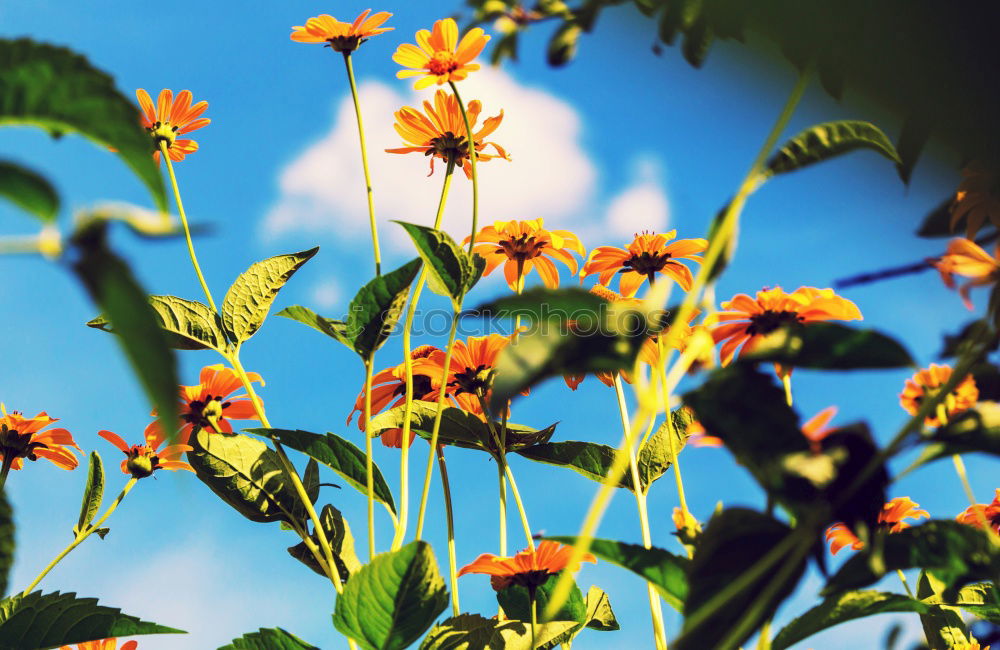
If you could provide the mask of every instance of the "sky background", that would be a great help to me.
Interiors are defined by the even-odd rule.
[[[213,229],[195,242],[206,274],[217,297],[252,261],[320,245],[321,251],[283,289],[273,309],[300,303],[330,317],[342,316],[353,293],[374,274],[354,120],[341,59],[324,48],[289,41],[290,28],[321,12],[349,21],[368,5],[357,3],[192,3],[36,2],[0,5],[0,33],[71,47],[114,75],[121,91],[191,88],[195,100],[208,99],[211,125],[193,134],[201,149],[176,166],[189,217]],[[606,12],[570,66],[555,71],[543,62],[550,26],[538,26],[522,41],[520,62],[475,72],[460,88],[465,99],[482,99],[484,117],[505,111],[494,137],[514,159],[481,164],[481,220],[544,217],[546,226],[579,232],[585,246],[626,245],[636,231],[677,229],[679,238],[704,236],[711,217],[734,192],[795,81],[790,66],[755,67],[738,47],[717,43],[702,71],[692,69],[673,48],[654,54],[655,25],[628,7]],[[110,520],[107,540],[89,539],[43,580],[42,589],[79,592],[143,618],[190,631],[188,636],[139,638],[143,649],[215,647],[258,627],[280,626],[323,648],[347,647],[329,623],[334,601],[328,583],[286,555],[294,534],[242,519],[189,473],[163,473],[141,482]],[[864,151],[773,180],[749,199],[735,262],[716,288],[719,301],[766,287],[831,286],[835,279],[940,254],[945,243],[912,236],[920,219],[958,185],[954,159],[924,157],[907,189],[886,159]],[[9,306],[0,326],[4,362],[0,398],[8,408],[58,417],[85,450],[98,449],[108,470],[108,501],[126,481],[117,471],[120,453],[95,434],[107,428],[136,443],[150,411],[112,337],[83,326],[96,312],[65,266],[29,256],[0,258],[0,298]],[[392,112],[433,96],[396,78],[391,53],[418,30],[459,9],[457,1],[388,3],[395,31],[372,39],[355,55],[386,270],[413,257],[405,233],[389,219],[431,224],[444,168],[428,179],[426,158],[385,154],[382,149],[403,145],[392,129]],[[245,346],[244,365],[268,381],[260,392],[274,426],[335,433],[364,444],[355,425],[344,425],[364,376],[354,353],[296,323],[275,317]],[[141,185],[115,156],[76,136],[55,141],[30,127],[0,129],[1,155],[46,172],[63,197],[65,229],[73,212],[105,199],[151,205]],[[86,474],[38,462],[8,480],[18,528],[12,588],[23,588],[70,539]],[[866,325],[895,334],[923,365],[936,360],[941,338],[972,317],[933,272],[924,273],[842,292],[861,307]],[[806,419],[828,405],[838,405],[837,425],[865,419],[885,443],[906,419],[897,397],[910,370],[851,373],[795,372],[795,406]],[[617,444],[620,434],[613,392],[591,378],[574,394],[560,381],[549,381],[514,406],[512,420],[540,428],[559,421],[556,438]],[[494,464],[482,454],[449,448],[461,565],[496,549],[497,490]],[[597,486],[576,473],[511,458],[534,530],[573,535]],[[762,493],[724,449],[689,449],[680,457],[689,501],[695,516],[706,521],[717,503],[762,507]],[[584,632],[574,648],[651,647],[646,593],[639,579],[606,563],[584,567],[577,582],[606,589],[623,630],[613,633]],[[150,292],[203,299],[182,240],[143,242],[122,231],[114,240]],[[949,462],[940,462],[891,486],[890,496],[909,496],[937,517],[952,518],[968,505]],[[828,119],[869,118],[895,138],[899,124],[851,99],[835,104],[813,83],[785,136]],[[811,637],[801,648],[874,647],[893,620],[906,622],[908,642],[921,637],[916,616],[882,615]],[[669,518],[677,496],[670,476],[655,485],[650,496],[654,544],[680,553]],[[619,492],[600,529],[600,537],[640,542],[633,498]],[[497,607],[485,576],[460,578],[463,610],[492,615]],[[457,174],[444,226],[457,238],[467,236],[469,184]],[[813,570],[780,612],[773,630],[814,604],[822,577]],[[357,534],[365,531],[364,498],[347,487],[320,495],[343,511]],[[996,461],[972,455],[966,460],[979,502],[992,498]],[[436,480],[429,509],[430,537],[446,567],[441,498]],[[199,368],[220,361],[207,351],[179,353],[183,383],[196,384]],[[31,234],[35,223],[5,204],[0,213],[4,234]],[[398,490],[398,451],[377,447],[377,460],[394,491]],[[475,289],[470,305],[508,293],[498,274]],[[419,492],[427,446],[418,442],[411,459],[411,492]],[[378,353],[377,368],[399,364],[402,342],[395,337]],[[513,511],[509,523],[510,549],[520,549],[521,531]],[[392,535],[381,511],[377,541],[385,549]],[[669,635],[676,636],[681,617],[664,606]],[[447,306],[427,296],[426,308]],[[973,296],[980,311],[987,296]]]

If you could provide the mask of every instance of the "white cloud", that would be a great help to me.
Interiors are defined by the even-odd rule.
[[[670,218],[669,202],[665,191],[658,179],[660,166],[653,159],[640,159],[635,166],[634,180],[631,185],[618,195],[612,198],[608,206],[605,220],[608,231],[625,239],[631,239],[632,235],[645,230],[657,232],[663,232],[668,229]]]
[[[463,100],[480,99],[483,103],[482,119],[504,110],[504,120],[492,137],[509,151],[513,161],[493,160],[480,165],[480,226],[499,219],[544,217],[548,225],[566,227],[592,202],[597,171],[581,144],[581,121],[573,106],[543,90],[522,85],[505,71],[486,67],[462,83]],[[359,156],[355,118],[349,96],[339,102],[331,130],[285,167],[280,176],[280,196],[262,222],[262,236],[272,238],[294,232],[330,233],[359,244],[369,236],[366,200]],[[445,168],[439,163],[435,174],[428,178],[429,160],[419,154],[386,154],[383,149],[404,146],[393,128],[392,113],[404,105],[418,106],[421,101],[432,98],[432,93],[408,91],[406,95],[381,82],[364,82],[359,89],[364,117],[381,239],[391,245],[410,247],[404,231],[387,220],[398,219],[423,223],[432,223]],[[471,185],[461,172],[456,172],[445,216],[445,228],[457,238],[465,238],[469,231]]]
[[[337,305],[342,295],[341,287],[334,279],[329,278],[316,283],[311,290],[311,296],[312,304],[319,309],[331,309]]]

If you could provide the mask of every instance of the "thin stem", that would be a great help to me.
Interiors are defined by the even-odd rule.
[[[537,601],[535,588],[531,588],[529,591],[530,598],[531,622],[530,620],[531,630],[531,648],[536,648],[536,637],[537,615]]]
[[[77,534],[73,541],[56,556],[28,586],[22,593],[22,597],[27,596],[56,565],[67,555],[95,531],[99,529],[116,509],[121,502],[137,483],[137,478],[131,477],[115,500],[108,508],[102,516]]]
[[[499,554],[502,558],[507,556],[507,507],[506,482],[504,469],[505,463],[501,456],[496,458],[498,469],[499,501]]]
[[[364,359],[365,374],[364,397],[364,406],[366,471],[367,520],[369,560],[373,559],[376,553],[374,513],[374,485],[373,444],[370,425],[371,413],[371,396],[373,376],[373,362],[371,357]]]
[[[161,159],[165,160],[172,186],[179,215],[185,235],[187,245],[192,264],[207,300],[212,311],[218,313],[218,309],[214,301],[199,264],[195,250],[174,170],[168,152],[166,141],[161,139],[159,144]]]
[[[504,462],[505,475],[510,484],[512,494],[513,494],[527,542],[527,547],[533,551],[535,548],[534,541],[524,506],[513,474],[509,464]]]
[[[455,544],[455,533],[451,493],[443,446],[437,446],[438,461],[445,504],[448,541],[449,573],[451,588],[451,596],[453,615],[457,617],[460,613],[457,574],[457,556]]]
[[[978,504],[973,490],[969,481],[965,465],[961,455],[955,453],[952,458],[956,472],[963,486],[964,491],[981,528],[987,535],[995,545],[1000,546],[1000,537],[987,519],[985,513],[985,509]]]
[[[909,586],[907,579],[905,575],[901,569],[897,569],[896,571],[899,578],[907,594],[910,598],[914,598],[914,595]]]
[[[381,269],[381,260],[374,205],[373,196],[373,189],[367,157],[366,144],[361,112],[352,63],[351,52],[345,50],[343,54],[355,110],[366,190],[371,233],[372,237],[375,267],[376,275],[380,275]]]
[[[790,369],[784,368],[780,374],[784,389],[787,404],[790,408],[793,404],[793,399],[791,379]]]
[[[2,465],[0,468],[0,491],[4,490],[5,483],[10,469],[15,458],[13,454],[8,453],[3,455]]]
[[[472,252],[478,228],[478,187],[477,164],[478,154],[476,148],[471,125],[467,112],[456,85],[452,80],[448,82],[455,96],[462,114],[466,130],[471,170],[472,192],[472,222],[471,233],[468,251]]]
[[[675,433],[672,413],[670,407],[670,386],[666,373],[665,363],[661,363],[658,368],[658,372],[665,412],[665,424],[667,428],[667,439],[673,467],[678,496],[679,506],[686,520],[690,518],[690,512],[688,508],[679,462],[679,455],[676,448]],[[663,341],[657,340],[661,347],[660,354],[661,361],[666,359],[662,346],[664,345]],[[689,555],[692,549],[688,549]]]

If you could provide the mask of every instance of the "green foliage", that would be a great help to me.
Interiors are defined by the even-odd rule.
[[[207,306],[199,302],[168,295],[150,295],[148,300],[170,346],[175,349],[188,350],[212,349],[224,354],[226,353],[227,343],[220,318]],[[108,332],[114,331],[111,324],[103,314],[88,322],[88,326]]]
[[[60,205],[59,197],[55,189],[46,178],[31,170],[9,161],[0,160],[0,196],[6,198],[25,211],[31,214],[44,223],[55,223]]]
[[[618,631],[620,627],[611,606],[610,601],[606,593],[596,586],[591,586],[585,599],[586,613],[585,624],[587,628],[599,631]]]
[[[79,534],[93,521],[102,503],[105,481],[105,476],[102,461],[97,451],[92,451],[89,457],[87,481],[85,487],[78,523],[74,526],[73,531],[75,535]],[[1,588],[0,593],[4,593]]]
[[[773,362],[792,367],[834,370],[875,369],[914,366],[915,362],[906,350],[895,339],[873,330],[858,329],[836,323],[818,323],[800,324],[796,323],[784,326],[769,334],[755,346],[752,352],[742,357],[741,362]]]
[[[501,648],[505,650],[531,650],[531,640],[530,623],[513,620],[503,621],[483,617],[477,614],[463,614],[457,617],[449,618],[433,628],[421,644],[420,650],[491,650]],[[535,648],[550,648],[579,624],[571,621],[555,621],[536,625],[535,630]]]
[[[955,608],[959,608],[979,618],[1000,625],[1000,601],[995,586],[987,581],[969,585],[959,590],[955,598],[948,600],[938,593],[923,598],[923,602],[930,604]],[[927,578],[926,574],[923,578]]]
[[[528,589],[522,585],[510,584],[496,593],[497,600],[507,617],[517,620],[531,621],[531,604]],[[572,621],[578,624],[578,629],[583,627],[587,620],[587,608],[580,590],[574,580],[571,587],[569,595],[564,603],[552,618],[562,621]],[[543,612],[546,608],[560,574],[551,574],[545,583],[537,587],[535,592],[536,612]]]
[[[185,633],[180,630],[141,620],[133,616],[121,613],[121,609],[98,605],[96,598],[77,598],[74,592],[65,593],[55,592],[44,595],[38,590],[26,596],[18,595],[0,601],[0,650],[19,650],[47,648],[113,637],[169,633]]]
[[[313,646],[281,628],[261,628],[256,632],[248,633],[226,645],[217,650],[320,650],[318,646]]]
[[[339,510],[328,504],[323,507],[320,518],[327,541],[331,544],[331,548],[340,578],[345,582],[356,572],[360,569],[361,565],[354,548],[354,539],[347,521]],[[298,544],[287,549],[290,555],[303,563],[319,575],[326,577],[325,573],[304,542]],[[315,544],[321,549],[317,535],[314,530],[310,536]]]
[[[674,455],[680,453],[687,441],[687,426],[690,420],[685,413],[675,410],[670,413],[669,423],[665,420],[653,435],[640,447],[637,459],[637,463],[640,482],[643,491],[647,492],[652,483],[663,475],[674,464]]]
[[[566,287],[559,289],[551,289],[544,287],[534,287],[517,294],[503,297],[469,311],[469,315],[481,315],[493,318],[511,318],[520,317],[534,321],[552,320],[565,321],[591,317],[593,313],[609,306],[608,301],[587,290],[577,287]]]
[[[560,441],[542,443],[518,450],[517,454],[534,461],[568,468],[593,481],[603,484],[616,456],[615,448],[605,445],[583,441]],[[619,481],[617,487],[632,489],[631,473],[626,472]]]
[[[118,154],[147,186],[159,207],[165,210],[167,203],[162,177],[152,157],[153,146],[150,136],[140,124],[140,115],[135,106],[116,89],[112,77],[89,64],[86,58],[68,49],[34,42],[29,39],[0,39],[0,125],[14,124],[40,127],[55,137],[70,133],[78,133],[104,146],[116,149]]]
[[[954,201],[954,196],[948,196],[931,211],[924,218],[916,234],[921,237],[928,238],[949,237],[955,235],[955,230],[951,226],[951,207]],[[956,224],[959,228],[962,224]]]
[[[425,265],[428,287],[435,293],[451,298],[454,309],[459,309],[466,293],[476,284],[485,268],[485,259],[475,254],[466,252],[444,231],[404,222],[396,221],[407,231]]]
[[[305,324],[353,349],[353,341],[347,334],[347,324],[342,321],[322,317],[306,307],[296,305],[285,308],[276,315]]]
[[[947,588],[944,583],[926,572],[922,571],[917,584],[917,597],[925,603],[925,611],[920,612],[919,616],[927,641],[932,648],[940,647],[945,648],[965,648],[971,639],[959,609],[939,604],[943,600],[942,595]]]
[[[891,142],[882,131],[872,124],[864,121],[845,120],[818,124],[803,131],[784,144],[766,164],[768,176],[793,171],[857,149],[865,148],[875,151],[898,164],[902,161]]]
[[[333,619],[336,629],[357,641],[360,647],[366,650],[396,650],[404,648],[419,639],[448,604],[448,594],[441,577],[430,545],[422,541],[414,541],[393,552],[380,554],[357,572],[345,586],[344,591],[337,599]]]
[[[929,437],[925,438],[926,444],[920,455],[906,471],[907,473],[922,465],[957,454],[980,452],[1000,457],[1000,403],[989,401],[982,401],[972,408],[952,418],[946,425],[935,430]]]
[[[327,433],[325,436],[305,431],[299,430],[257,428],[245,430],[250,433],[267,437],[303,453],[332,469],[358,491],[367,496],[366,458],[364,452],[350,442],[332,433]],[[384,504],[395,514],[395,507],[391,491],[378,467],[373,462],[373,486],[375,499]]]
[[[250,338],[262,325],[278,292],[297,270],[317,253],[320,248],[316,247],[305,251],[275,256],[253,264],[237,278],[227,292],[221,307],[222,323],[229,337],[237,347]]]
[[[13,564],[15,548],[15,527],[12,509],[3,490],[0,490],[0,595],[7,593],[7,589],[10,570]]]
[[[638,545],[602,539],[596,539],[591,542],[590,551],[598,558],[629,570],[638,575],[650,583],[670,606],[682,611],[688,593],[688,582],[687,573],[690,566],[688,559],[673,554],[665,550],[655,547],[648,549]],[[565,536],[548,538],[567,544],[575,544],[576,537]]]

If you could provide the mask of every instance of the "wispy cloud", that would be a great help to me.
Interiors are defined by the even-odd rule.
[[[628,239],[635,233],[645,230],[662,232],[668,228],[670,221],[670,207],[666,192],[660,182],[660,165],[655,159],[643,158],[635,162],[632,182],[628,187],[609,201],[604,224],[610,233]]]

